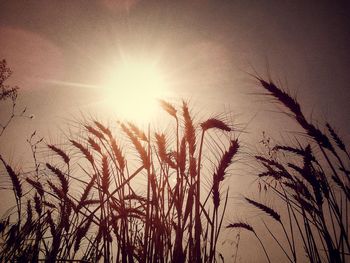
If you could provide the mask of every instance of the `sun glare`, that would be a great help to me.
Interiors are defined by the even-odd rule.
[[[154,115],[158,106],[157,99],[161,98],[165,95],[166,89],[166,83],[164,76],[156,65],[139,62],[125,62],[120,65],[112,72],[107,85],[107,93],[109,104],[120,117],[130,119],[130,120],[146,122]]]

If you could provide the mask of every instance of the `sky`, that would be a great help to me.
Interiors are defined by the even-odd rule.
[[[265,98],[255,94],[262,92],[252,74],[271,78],[298,98],[309,118],[321,124],[325,121],[331,122],[346,140],[350,142],[350,124],[349,120],[350,106],[350,49],[350,3],[346,1],[213,1],[208,0],[166,1],[141,0],[125,1],[100,0],[92,1],[39,1],[0,1],[0,58],[5,58],[14,73],[8,83],[20,86],[19,108],[27,106],[29,112],[36,117],[32,120],[19,120],[12,124],[8,132],[0,141],[0,150],[19,162],[24,154],[22,138],[29,137],[33,129],[53,140],[60,140],[60,133],[56,130],[64,130],[64,123],[84,114],[110,119],[115,117],[128,118],[119,114],[115,106],[124,103],[120,92],[113,95],[104,88],[109,85],[111,75],[121,62],[130,59],[157,66],[162,72],[166,85],[163,95],[165,99],[176,103],[183,99],[190,100],[196,112],[219,113],[223,111],[231,111],[236,123],[247,124],[247,144],[253,145],[262,131],[277,133],[272,127],[285,129],[285,116],[271,112],[272,107]],[[4,118],[7,110],[0,108],[0,118]],[[142,114],[143,110],[136,105],[135,112]],[[140,121],[149,121],[144,117]]]
[[[350,108],[348,91],[350,55],[348,51],[350,39],[349,6],[346,2],[318,1],[231,1],[104,1],[2,1],[0,23],[0,56],[6,58],[14,73],[12,80],[22,88],[23,96],[27,97],[33,111],[57,116],[64,109],[83,108],[96,102],[96,89],[82,86],[103,86],[115,64],[124,56],[141,57],[156,63],[166,72],[170,85],[168,97],[189,97],[194,100],[228,105],[243,114],[256,104],[256,97],[244,96],[258,91],[253,78],[246,73],[257,73],[262,76],[270,75],[297,96],[310,114],[315,112],[323,119],[332,119],[337,126],[347,119]],[[349,123],[344,128],[344,133],[349,132]],[[87,95],[81,97],[81,91]]]

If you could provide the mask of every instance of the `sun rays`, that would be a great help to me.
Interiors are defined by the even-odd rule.
[[[167,83],[165,75],[157,65],[146,61],[134,60],[128,60],[118,64],[114,69],[110,71],[103,89],[105,93],[106,99],[105,103],[120,116],[143,121],[142,120],[149,119],[156,111],[158,106],[157,99],[164,97],[167,92]]]

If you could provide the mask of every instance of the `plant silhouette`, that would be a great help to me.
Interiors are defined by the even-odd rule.
[[[214,262],[217,256],[216,248],[227,204],[228,188],[223,197],[220,190],[228,168],[237,153],[239,146],[238,140],[233,139],[232,127],[216,117],[199,123],[194,122],[187,103],[183,102],[179,110],[168,102],[160,101],[161,106],[169,115],[174,130],[169,134],[153,132],[150,128],[145,132],[132,123],[118,123],[119,128],[114,131],[96,120],[81,124],[80,136],[69,139],[64,147],[52,144],[46,144],[33,133],[29,140],[35,161],[35,171],[25,175],[18,172],[1,156],[1,160],[11,180],[14,196],[17,204],[13,211],[2,218],[0,232],[2,239],[0,254],[1,261],[35,262],[43,260],[49,262],[72,260],[83,262],[189,262]],[[208,161],[204,158],[214,152],[222,152],[211,174],[202,172]],[[49,155],[53,156],[50,162],[36,158],[36,150],[44,144]],[[215,136],[220,136],[223,146],[207,141],[214,140]],[[204,188],[210,190],[200,191]]]
[[[149,127],[144,131],[131,122],[117,122],[117,128],[113,129],[94,119],[78,124],[79,128],[62,145],[47,143],[33,132],[28,141],[31,148],[34,162],[34,170],[30,172],[18,171],[0,154],[0,160],[10,181],[15,204],[0,220],[0,262],[57,262],[61,261],[90,262],[216,262],[224,257],[218,252],[217,246],[228,202],[228,189],[222,186],[240,149],[240,145],[232,125],[219,118],[210,118],[203,121],[194,121],[187,101],[176,107],[162,99],[159,106],[168,114],[170,131],[163,133]],[[286,205],[279,211],[253,198],[245,197],[246,202],[270,218],[269,222],[263,220],[264,228],[281,250],[287,261],[294,262],[302,260],[305,253],[309,262],[344,262],[348,260],[350,248],[348,239],[349,223],[350,172],[348,167],[350,156],[345,143],[330,124],[326,123],[324,131],[307,120],[298,101],[271,82],[257,77],[261,89],[285,108],[287,112],[300,126],[304,133],[296,139],[297,143],[273,145],[270,139],[264,137],[262,143],[267,149],[265,154],[253,153],[254,158],[261,168],[257,170],[258,189],[273,195],[276,202]],[[11,102],[11,114],[1,126],[0,137],[16,116],[27,117],[25,108],[20,115],[15,113],[18,88],[4,84],[12,73],[4,59],[0,64],[0,102]],[[271,262],[269,249],[257,228],[245,222],[232,222],[225,228],[245,230],[254,235],[260,243],[267,261]],[[41,160],[36,153],[41,148],[50,158]],[[284,234],[282,239],[277,235],[279,230]],[[271,222],[279,226],[272,229]]]
[[[246,197],[248,203],[264,213],[280,226],[284,235],[284,239],[277,239],[277,229],[273,230],[267,223],[263,222],[268,232],[290,262],[298,262],[305,253],[309,262],[347,262],[349,258],[349,217],[350,175],[348,166],[350,158],[348,150],[345,144],[330,124],[326,123],[323,131],[307,120],[297,100],[271,82],[257,77],[260,87],[266,91],[265,95],[271,97],[286,109],[286,114],[295,120],[304,132],[295,139],[296,143],[271,145],[271,140],[265,137],[262,142],[267,149],[266,154],[256,154],[255,158],[262,168],[258,176],[258,188],[265,191],[274,196],[275,200],[285,205],[284,210],[286,216],[282,217],[280,213],[268,206]],[[246,224],[234,223],[227,226],[229,228],[243,228],[255,233],[253,227]],[[303,251],[297,248],[297,244],[302,244]]]

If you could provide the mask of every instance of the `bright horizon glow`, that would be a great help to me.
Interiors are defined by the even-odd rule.
[[[156,113],[159,108],[157,101],[157,99],[164,97],[166,90],[166,82],[162,73],[156,66],[155,64],[136,61],[125,61],[117,66],[115,70],[111,72],[108,82],[106,86],[108,106],[112,108],[120,117],[136,121],[145,122],[149,122],[152,117]]]

